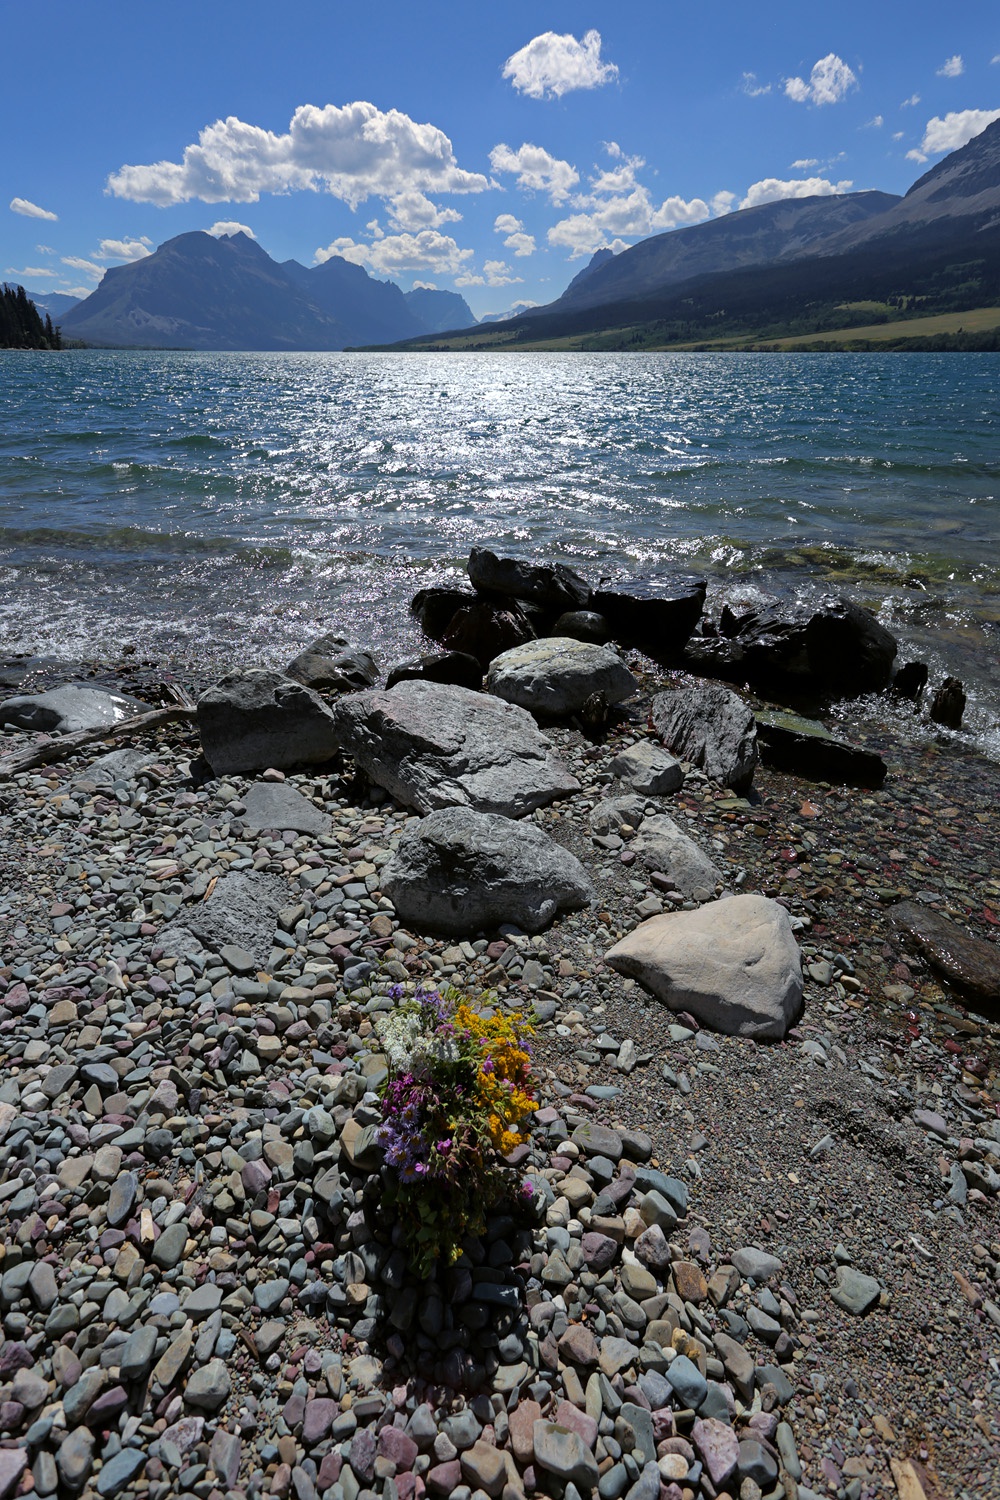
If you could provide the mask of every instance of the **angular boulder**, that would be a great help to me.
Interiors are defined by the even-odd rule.
[[[313,689],[337,693],[355,691],[374,685],[378,678],[378,665],[371,652],[340,635],[327,634],[318,638],[288,664],[285,675]]]
[[[150,710],[150,705],[124,694],[112,690],[71,683],[36,694],[17,696],[0,703],[0,727],[55,734],[65,734],[113,727],[126,719]]]
[[[311,689],[278,672],[263,668],[228,674],[201,696],[196,707],[203,752],[216,775],[251,772],[328,761],[339,748],[332,714],[321,698]]]
[[[665,813],[643,818],[629,847],[647,869],[660,872],[670,880],[672,887],[689,898],[700,892],[703,898],[711,896],[722,876],[709,857]]]
[[[763,1039],[783,1038],[800,1006],[803,992],[800,955],[786,910],[777,903],[757,894],[727,897],[695,910],[663,914],[643,923],[607,953],[604,961],[619,973],[636,979],[673,1011],[689,1011],[699,1021],[723,1033]]]
[[[486,677],[488,691],[541,717],[558,718],[577,713],[594,693],[602,693],[609,704],[620,702],[632,695],[637,687],[636,679],[614,651],[566,637],[552,637],[528,642],[504,653],[492,662]]]
[[[664,796],[676,791],[683,785],[684,775],[680,762],[673,756],[649,740],[640,740],[621,751],[610,763],[609,770],[639,793],[650,796]]]
[[[705,578],[688,574],[675,574],[631,580],[614,589],[597,589],[591,595],[590,608],[604,617],[615,638],[636,647],[657,661],[672,661],[678,657],[702,614],[707,586]]]
[[[339,699],[333,710],[341,744],[367,775],[403,803],[425,814],[442,807],[462,806],[515,818],[579,790],[579,784],[526,710],[489,696],[451,685],[409,680],[389,690],[373,690]]]
[[[481,690],[483,682],[483,671],[475,657],[458,651],[443,651],[426,654],[397,663],[389,671],[386,683],[387,688],[393,688],[398,682],[417,680],[454,684],[476,691]]]
[[[788,712],[758,711],[756,715],[757,737],[760,756],[765,764],[776,769],[831,783],[877,789],[883,785],[887,771],[886,763],[877,753],[854,746],[830,733],[820,722]]]
[[[505,651],[534,638],[535,631],[525,612],[517,602],[503,603],[484,598],[477,598],[456,611],[450,623],[439,638],[441,645],[448,650],[474,656],[484,671],[494,659]]]
[[[703,769],[708,776],[740,794],[750,789],[758,758],[756,727],[753,713],[736,694],[716,683],[693,681],[673,691],[656,694],[651,709],[652,725],[670,751]]]
[[[514,558],[500,557],[486,548],[472,548],[468,562],[468,575],[475,588],[481,592],[509,597],[560,612],[588,609],[592,592],[589,584],[572,569],[562,564],[540,565]]]
[[[279,911],[290,901],[290,888],[282,878],[257,872],[232,872],[220,878],[208,898],[184,909],[177,920],[161,928],[157,941],[166,953],[182,955],[203,948],[218,955],[224,946],[235,946],[246,950],[262,968],[269,956]]]
[[[406,829],[382,875],[381,886],[404,923],[457,937],[511,923],[532,934],[551,924],[558,911],[583,907],[594,897],[590,879],[579,861],[534,825],[460,806],[437,810]]]

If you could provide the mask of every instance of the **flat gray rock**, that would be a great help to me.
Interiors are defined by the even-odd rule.
[[[216,775],[245,774],[272,768],[282,769],[296,765],[323,763],[335,755],[338,745],[332,713],[316,692],[278,672],[262,669],[230,673],[203,694],[197,704],[198,725],[204,754]]]
[[[564,717],[578,712],[593,694],[601,692],[610,704],[622,701],[635,693],[637,682],[615,651],[568,637],[551,637],[527,642],[497,656],[490,665],[486,680],[488,691],[539,716],[553,718]]]
[[[861,1316],[868,1311],[879,1301],[882,1289],[879,1282],[874,1278],[864,1274],[849,1266],[839,1266],[837,1273],[836,1280],[830,1294],[834,1302],[854,1316]]]
[[[680,761],[650,740],[640,740],[619,753],[610,764],[609,769],[613,774],[628,784],[636,792],[648,796],[664,796],[679,790],[685,780]]]
[[[246,828],[253,830],[273,829],[315,834],[328,834],[332,826],[332,819],[296,789],[288,784],[264,781],[253,784],[243,799],[244,809],[241,820]]]
[[[125,748],[111,752],[98,758],[89,765],[83,775],[87,779],[100,784],[108,784],[133,781],[143,769],[155,763],[156,757],[152,751],[136,748]]]
[[[777,903],[757,894],[728,897],[695,910],[669,913],[649,918],[608,952],[604,961],[616,971],[636,979],[674,1011],[689,1011],[700,1021],[723,1033],[765,1039],[783,1038],[801,1003],[803,987],[799,952],[786,911]]]
[[[646,799],[636,795],[625,795],[616,797],[601,799],[590,812],[589,821],[592,832],[598,835],[616,834],[625,826],[636,830],[645,816]]]
[[[234,872],[221,877],[207,900],[187,907],[179,918],[163,927],[158,936],[158,943],[168,955],[182,956],[205,949],[218,955],[225,946],[232,945],[247,950],[262,968],[269,956],[279,911],[289,903],[290,889],[280,877],[260,873]]]
[[[756,724],[753,713],[735,693],[717,683],[694,682],[654,697],[651,710],[653,725],[667,747],[681,758],[702,768],[708,776],[740,793],[749,790],[758,760]]]
[[[646,869],[659,871],[671,881],[674,888],[690,898],[700,891],[712,895],[722,875],[707,855],[665,814],[657,814],[643,819],[630,846]]]
[[[76,684],[67,684],[41,693],[10,698],[0,704],[0,726],[36,732],[65,734],[113,727],[125,720],[150,709],[150,705],[115,691]]]
[[[532,934],[550,924],[558,911],[586,906],[593,896],[591,881],[579,861],[534,825],[461,807],[436,810],[406,829],[382,877],[382,890],[393,903],[400,918],[409,925],[457,935],[488,929],[510,922]]]
[[[495,698],[453,685],[409,680],[389,690],[374,690],[344,697],[335,704],[333,712],[341,745],[367,775],[403,803],[425,813],[447,806],[464,806],[515,818],[579,790],[579,784],[526,710]]]

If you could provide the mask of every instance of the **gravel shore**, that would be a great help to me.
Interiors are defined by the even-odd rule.
[[[722,871],[722,891],[761,891],[786,905],[803,952],[805,1012],[782,1044],[764,1044],[702,1031],[602,964],[604,953],[645,916],[685,903],[635,862],[630,831],[596,833],[589,814],[602,798],[625,791],[607,768],[618,751],[645,736],[654,675],[643,675],[639,702],[600,745],[563,726],[550,735],[583,789],[532,818],[587,866],[598,900],[535,938],[507,931],[456,943],[401,928],[379,878],[412,814],[358,783],[349,764],[264,779],[296,788],[325,819],[321,833],[247,827],[250,780],[206,777],[194,728],[172,728],[105,763],[90,753],[0,784],[0,1314],[0,1500],[17,1493],[346,1499],[539,1494],[687,1500],[703,1495],[981,1500],[1000,1493],[1000,1241],[996,1213],[1000,1140],[998,1022],[972,1013],[905,947],[887,915],[895,901],[918,897],[987,937],[1000,921],[997,767],[902,720],[891,735],[850,723],[852,738],[882,752],[891,772],[881,791],[835,788],[760,769],[748,799],[723,790],[689,766],[679,793],[645,801],[675,818]],[[534,1219],[503,1215],[437,1287],[414,1284],[378,1208],[375,1091],[385,1072],[371,1025],[391,984],[450,983],[488,1003],[537,1010],[535,1057],[543,1107],[520,1165],[534,1186]],[[277,915],[196,954],[176,949],[166,930],[236,877],[272,880]]]

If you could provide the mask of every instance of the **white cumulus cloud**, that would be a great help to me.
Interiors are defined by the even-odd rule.
[[[923,163],[930,156],[955,151],[966,144],[1000,117],[1000,110],[970,110],[951,112],[942,117],[935,116],[928,121],[920,148],[907,153],[907,158]]]
[[[821,196],[839,195],[850,190],[853,184],[850,179],[834,183],[820,176],[805,179],[784,180],[773,178],[763,179],[751,185],[739,205],[742,210],[776,201]]]
[[[857,83],[856,73],[838,56],[832,52],[814,64],[808,81],[796,76],[785,80],[785,95],[796,102],[811,103],[818,106],[839,102]]]
[[[14,197],[10,202],[9,207],[11,211],[19,215],[49,221],[58,221],[58,215],[39,206],[26,199],[19,197]]]
[[[409,192],[477,193],[490,187],[487,177],[459,168],[450,139],[434,125],[416,122],[400,110],[381,111],[372,103],[357,101],[340,107],[304,105],[295,110],[287,132],[279,134],[230,116],[203,129],[196,144],[187,146],[180,162],[163,161],[146,165],[126,165],[109,177],[106,192],[119,197],[167,206],[195,199],[205,202],[257,202],[261,194],[323,189],[353,208],[373,196],[390,199]]]
[[[570,163],[554,156],[544,149],[529,143],[523,143],[516,152],[504,143],[500,143],[490,152],[490,162],[493,171],[500,174],[513,173],[517,175],[517,186],[526,190],[547,193],[552,203],[557,205],[565,201],[573,187],[579,183],[579,174]]]
[[[534,237],[525,231],[525,227],[522,221],[512,214],[506,213],[497,216],[494,222],[494,232],[505,235],[504,245],[514,253],[515,257],[525,257],[535,253],[536,245]]]
[[[460,248],[454,239],[429,228],[416,234],[404,233],[383,237],[370,244],[359,243],[348,237],[341,237],[315,252],[315,262],[323,263],[336,255],[385,275],[392,276],[408,271],[424,271],[438,275],[457,274],[473,255],[473,250]]]
[[[420,191],[410,190],[397,194],[389,203],[389,215],[391,227],[398,231],[418,232],[430,228],[440,228],[444,223],[459,222],[463,216],[453,208],[441,208]]]
[[[549,31],[537,36],[507,59],[503,69],[503,77],[511,80],[515,89],[534,99],[558,98],[571,91],[599,87],[619,77],[617,65],[601,60],[602,39],[598,31],[591,29],[579,41],[571,34],[559,34]]]
[[[253,230],[247,225],[235,220],[218,220],[205,232],[214,237],[230,237],[242,233],[255,240],[256,236]]]
[[[487,285],[494,287],[516,284],[523,282],[523,277],[511,274],[511,269],[503,260],[485,260],[483,268]]]
[[[147,257],[150,253],[151,240],[144,236],[137,240],[126,240],[102,239],[96,257],[100,259],[114,259],[132,262]]]
[[[937,70],[937,76],[949,78],[955,78],[961,76],[964,72],[964,60],[960,54],[956,54],[946,59],[942,67]]]

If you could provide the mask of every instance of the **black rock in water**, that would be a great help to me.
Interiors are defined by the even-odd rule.
[[[472,655],[485,670],[496,657],[516,646],[536,638],[536,633],[524,612],[513,599],[508,605],[499,603],[480,597],[456,612],[449,626],[439,640],[447,650]]]
[[[966,695],[962,684],[957,678],[947,677],[934,694],[929,712],[932,721],[950,729],[957,730],[961,728],[966,702]]]
[[[439,641],[447,630],[457,611],[462,607],[475,601],[476,595],[468,588],[448,586],[431,586],[420,590],[412,598],[410,609],[426,635],[432,640]]]
[[[882,786],[887,772],[886,764],[879,754],[852,745],[832,735],[819,722],[786,712],[758,711],[756,715],[758,744],[761,759],[765,765],[815,780],[876,789]]]
[[[469,577],[475,588],[484,593],[502,595],[557,611],[588,609],[591,597],[591,587],[578,573],[563,564],[540,565],[514,558],[501,558],[486,548],[472,548],[468,563]]]
[[[312,689],[339,692],[361,690],[374,684],[378,678],[377,662],[371,653],[342,636],[327,634],[316,639],[286,667],[286,675]]]
[[[590,602],[592,610],[604,616],[615,639],[636,647],[657,661],[677,660],[702,614],[707,590],[706,579],[695,575],[677,574],[630,580],[619,588],[594,590]]]
[[[903,663],[894,674],[890,684],[891,691],[897,697],[919,703],[928,680],[928,669],[925,663],[917,661]]]

